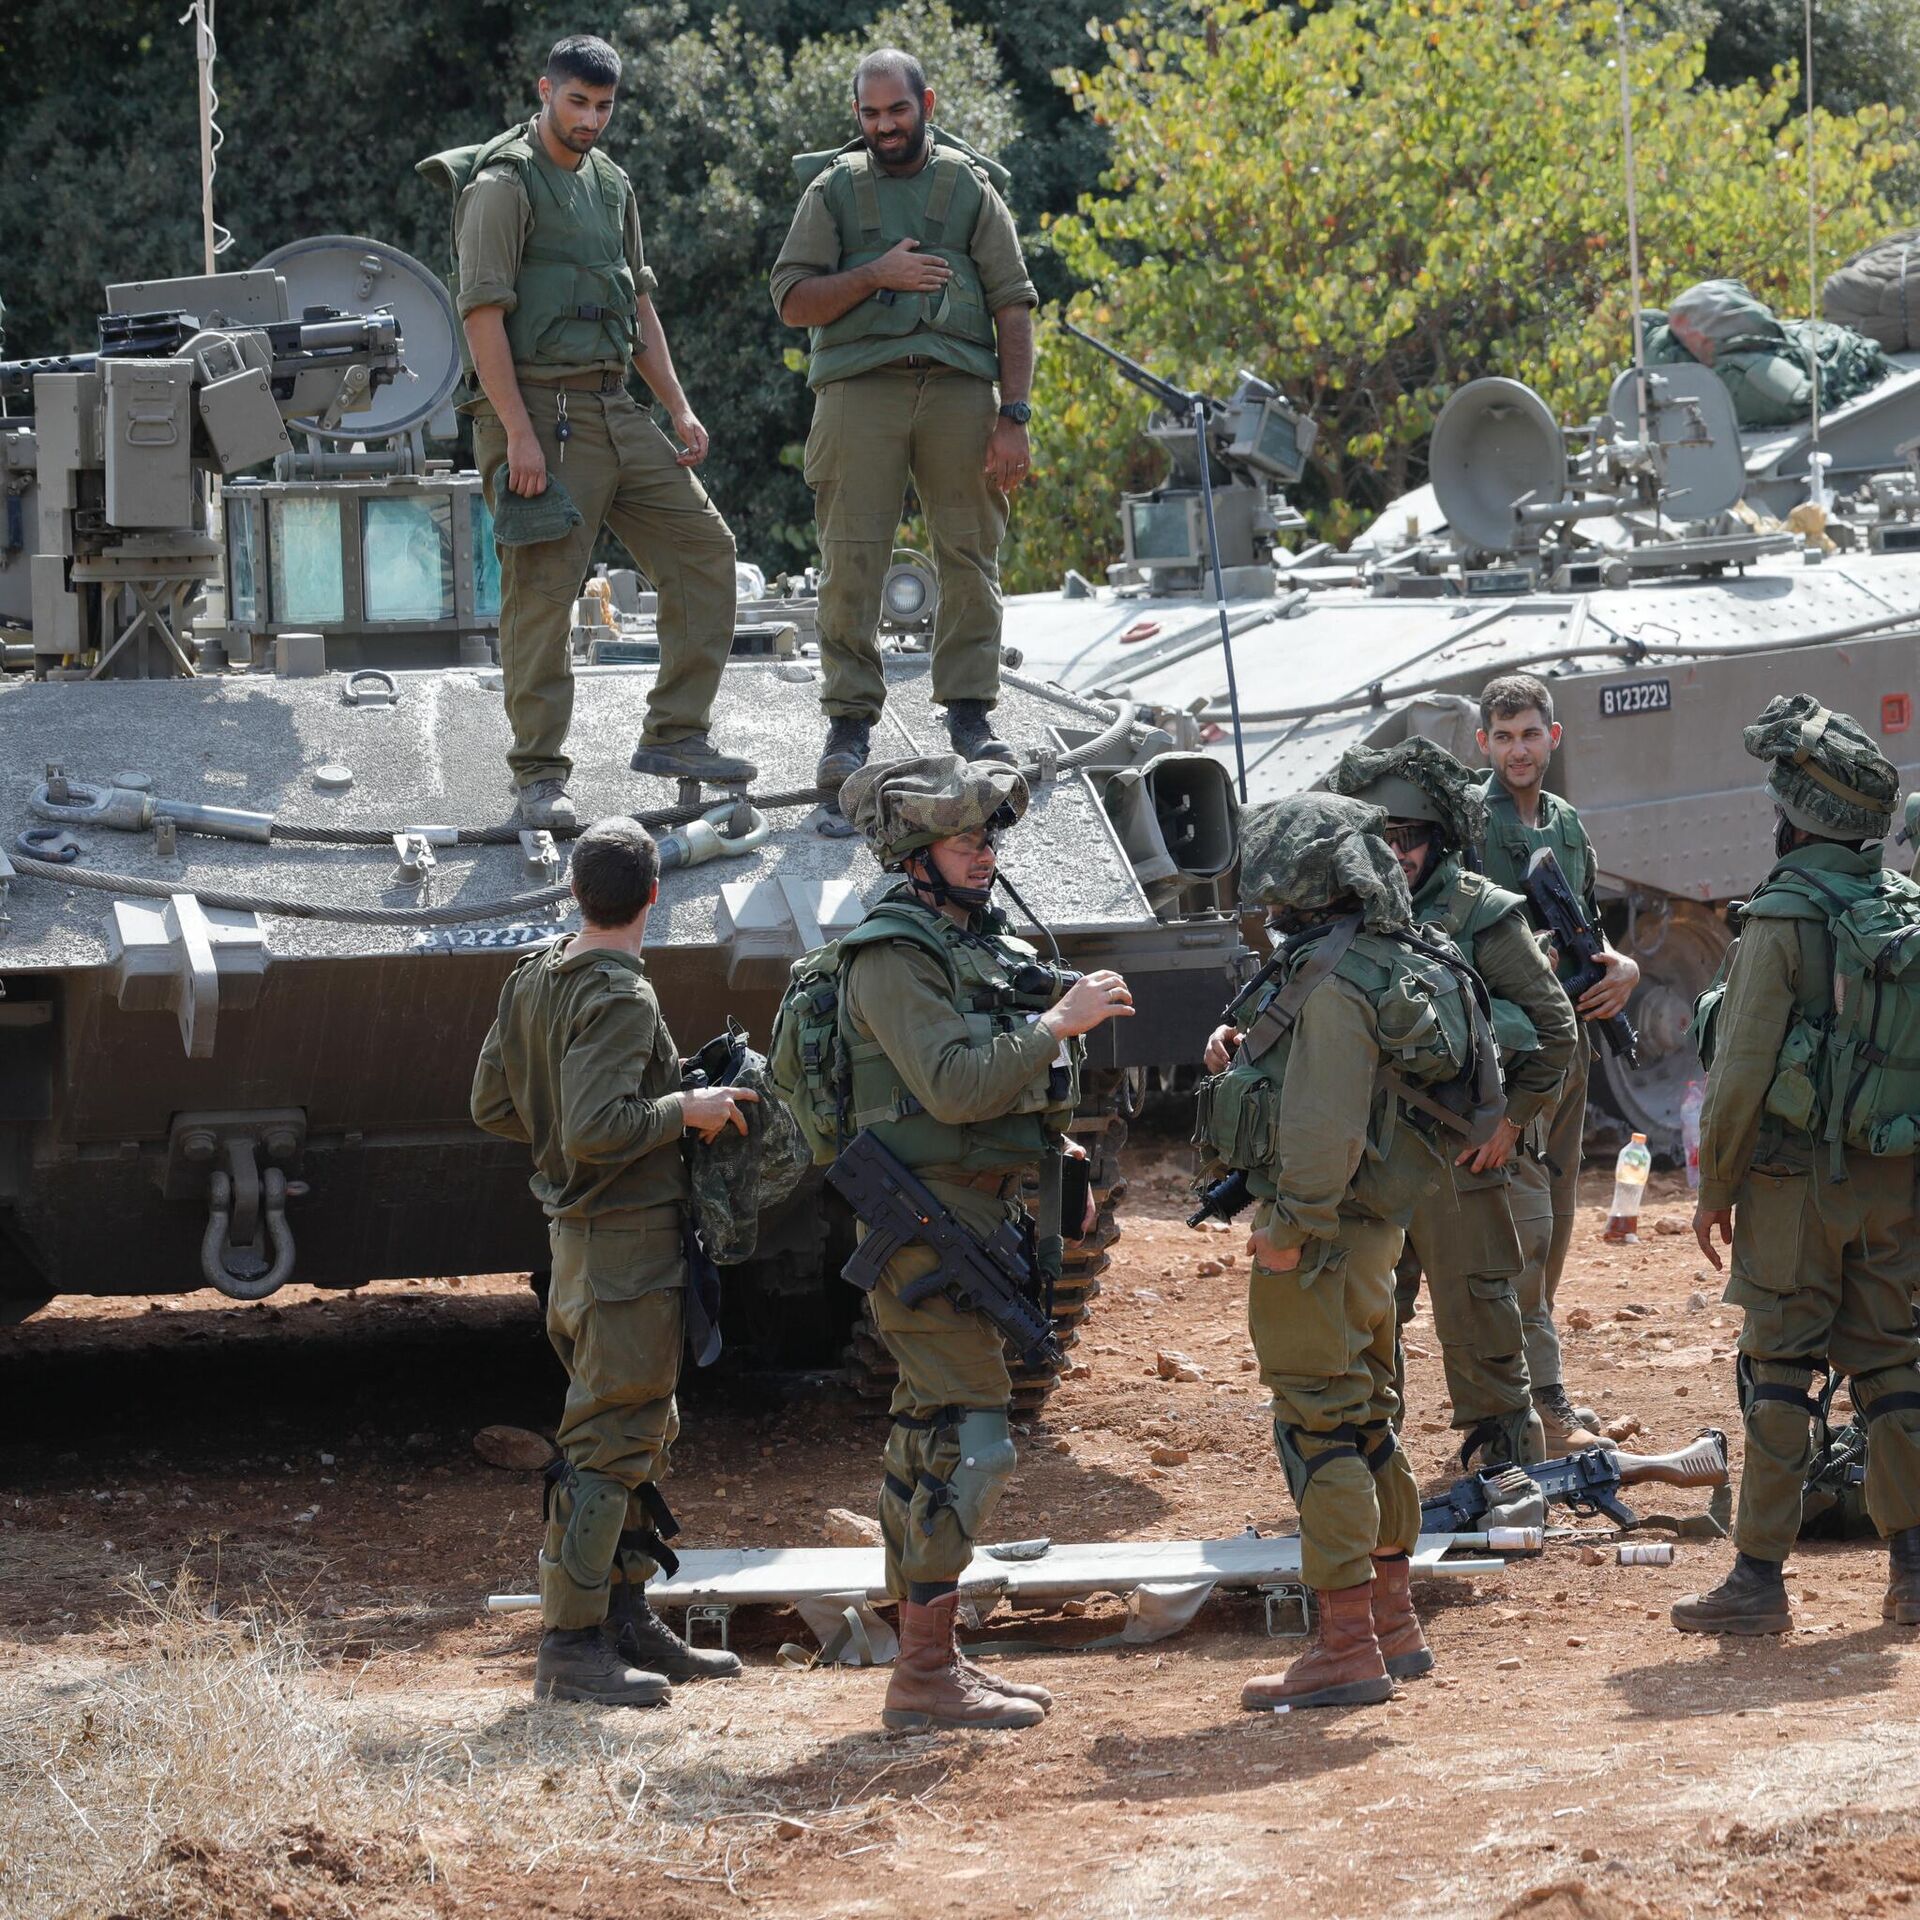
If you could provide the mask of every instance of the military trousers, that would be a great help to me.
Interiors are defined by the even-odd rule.
[[[1882,1535],[1920,1523],[1920,1350],[1914,1332],[1914,1296],[1920,1285],[1920,1238],[1914,1231],[1916,1161],[1848,1154],[1845,1181],[1783,1164],[1756,1164],[1735,1194],[1732,1260],[1723,1300],[1741,1309],[1741,1395],[1746,1441],[1734,1526],[1737,1547],[1757,1557],[1783,1561],[1800,1534],[1802,1490],[1813,1452],[1811,1413],[1806,1400],[1816,1369],[1847,1376],[1854,1404],[1867,1420],[1869,1438],[1864,1492],[1868,1511]]]
[[[546,1539],[540,1562],[543,1614],[547,1627],[586,1627],[606,1618],[613,1578],[645,1581],[659,1569],[645,1547],[655,1522],[646,1490],[665,1478],[671,1445],[679,1430],[675,1395],[681,1363],[686,1272],[677,1208],[657,1208],[582,1222],[550,1222],[551,1276],[546,1318],[547,1335],[567,1374],[566,1398],[556,1438],[567,1468],[548,1501]]]
[[[888,1596],[903,1600],[911,1584],[957,1583],[973,1556],[980,1528],[990,1516],[1013,1465],[1010,1435],[992,1471],[996,1483],[981,1497],[957,1502],[947,1492],[966,1463],[956,1414],[974,1411],[1005,1417],[1013,1395],[1003,1336],[981,1313],[957,1307],[939,1291],[908,1307],[899,1293],[935,1269],[937,1258],[927,1247],[911,1244],[894,1257],[869,1297],[877,1329],[899,1372],[889,1409],[895,1418],[885,1447],[880,1508]],[[935,1183],[934,1191],[965,1224],[981,1234],[993,1231],[994,1215],[981,1215],[979,1190],[952,1191]]]
[[[1561,1093],[1549,1120],[1543,1159],[1532,1154],[1517,1155],[1513,1163],[1512,1211],[1525,1259],[1518,1281],[1527,1371],[1535,1389],[1562,1383],[1562,1354],[1553,1312],[1576,1221],[1591,1052],[1584,1023]]]
[[[528,380],[520,389],[551,476],[562,482],[584,518],[561,540],[498,548],[501,571],[500,647],[507,711],[514,741],[507,757],[516,785],[570,776],[572,763],[565,750],[574,701],[570,645],[572,614],[603,524],[617,536],[658,593],[659,668],[648,698],[642,739],[661,745],[706,730],[733,638],[736,602],[734,537],[692,470],[678,465],[673,445],[623,387],[612,393],[542,386]],[[507,434],[490,404],[474,407],[475,458],[491,506],[507,483]],[[571,431],[563,446],[555,430],[563,413]]]
[[[1531,1403],[1520,1304],[1514,1280],[1522,1268],[1521,1246],[1509,1205],[1510,1180],[1506,1169],[1478,1175],[1458,1166],[1417,1204],[1407,1231],[1408,1247],[1426,1281],[1456,1429],[1468,1431],[1489,1420],[1528,1415]],[[1406,1304],[1409,1290],[1403,1277],[1396,1286],[1397,1304]]]
[[[1249,1282],[1249,1325],[1263,1383],[1270,1392],[1276,1449],[1300,1518],[1303,1576],[1310,1587],[1325,1591],[1359,1585],[1373,1577],[1372,1555],[1411,1552],[1419,1534],[1419,1494],[1413,1471],[1392,1437],[1400,1402],[1393,1383],[1395,1350],[1394,1267],[1403,1243],[1402,1229],[1389,1223],[1343,1215],[1334,1239],[1306,1244],[1298,1270],[1277,1274],[1254,1262]]]
[[[1002,618],[998,553],[1008,522],[1007,499],[985,472],[987,445],[999,412],[994,383],[953,368],[890,366],[827,384],[817,392],[803,473],[814,494],[822,562],[818,614],[824,713],[872,722],[883,709],[886,688],[877,636],[884,587],[910,481],[924,513],[939,595],[932,636],[931,687],[934,702],[997,701]]]

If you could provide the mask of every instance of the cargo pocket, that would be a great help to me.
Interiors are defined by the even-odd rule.
[[[1803,1020],[1794,1020],[1781,1047],[1777,1068],[1765,1098],[1764,1111],[1793,1130],[1806,1131],[1814,1126],[1818,1100],[1814,1074],[1822,1043],[1819,1032]]]
[[[1344,1299],[1346,1250],[1333,1241],[1310,1241],[1303,1246],[1300,1268],[1276,1274],[1254,1264],[1249,1283],[1249,1328],[1263,1375],[1272,1380],[1314,1382],[1340,1378],[1350,1370],[1352,1343]]]
[[[592,1225],[588,1232],[585,1267],[588,1286],[596,1302],[606,1304],[631,1301],[658,1291],[684,1285],[685,1269],[678,1223],[638,1227]]]
[[[1762,1337],[1750,1350],[1772,1352],[1785,1350],[1777,1340],[1768,1341],[1761,1321],[1773,1322],[1784,1333],[1784,1303],[1803,1288],[1807,1226],[1806,1214],[1811,1195],[1811,1173],[1782,1170],[1771,1171],[1755,1167],[1736,1193],[1730,1274],[1722,1297],[1726,1304],[1742,1308],[1749,1315],[1749,1331]]]

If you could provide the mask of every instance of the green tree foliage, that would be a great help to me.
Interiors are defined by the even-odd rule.
[[[1243,364],[1272,377],[1320,423],[1313,469],[1297,493],[1323,535],[1342,537],[1423,476],[1424,441],[1447,395],[1467,377],[1500,373],[1527,381],[1568,417],[1592,413],[1630,351],[1631,317],[1613,6],[1601,0],[1342,0],[1321,10],[1238,7],[1202,26],[1123,21],[1103,30],[1111,64],[1064,80],[1112,142],[1109,172],[1073,215],[1052,223],[1048,241],[1086,289],[1072,302],[1073,317],[1174,378],[1222,392]],[[1632,54],[1644,293],[1656,305],[1706,276],[1736,275],[1785,311],[1806,309],[1804,142],[1794,71],[1720,87],[1703,84],[1703,39],[1677,30],[1640,40]],[[1149,404],[1086,349],[1046,327],[1041,349],[1039,477],[1020,507],[1012,578],[1033,587],[1113,554],[1119,490],[1161,477],[1137,437]],[[1823,253],[1835,262],[1889,223],[1876,184],[1907,156],[1896,111],[1870,104],[1847,116],[1819,114]]]

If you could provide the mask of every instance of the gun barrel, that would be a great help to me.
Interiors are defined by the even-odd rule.
[[[1647,1456],[1616,1452],[1612,1453],[1623,1484],[1657,1483],[1681,1487],[1716,1487],[1728,1484],[1729,1476],[1725,1434],[1712,1428],[1681,1450],[1663,1456]]]
[[[1114,362],[1128,378],[1183,417],[1191,412],[1195,397],[1156,374],[1129,356],[1062,317],[1059,323],[1065,333],[1091,346]]]

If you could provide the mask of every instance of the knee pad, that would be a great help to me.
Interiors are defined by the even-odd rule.
[[[556,1493],[553,1518],[563,1528],[557,1559],[568,1577],[580,1587],[593,1588],[607,1584],[625,1525],[629,1495],[626,1485],[591,1470],[574,1470]]]
[[[967,1409],[953,1430],[953,1440],[960,1458],[947,1480],[945,1504],[951,1506],[962,1530],[969,1539],[978,1539],[995,1512],[1018,1459],[1007,1409]]]
[[[1853,1399],[1871,1434],[1875,1422],[1903,1414],[1920,1415],[1920,1371],[1912,1365],[1899,1365],[1852,1377],[1850,1385]],[[1920,1431],[1920,1419],[1901,1419],[1896,1423],[1910,1432]]]
[[[1816,1365],[1812,1362],[1766,1360],[1743,1354],[1736,1360],[1736,1386],[1738,1403],[1744,1424],[1751,1427],[1764,1423],[1777,1429],[1789,1421],[1813,1421],[1821,1416],[1821,1407],[1811,1394]]]

